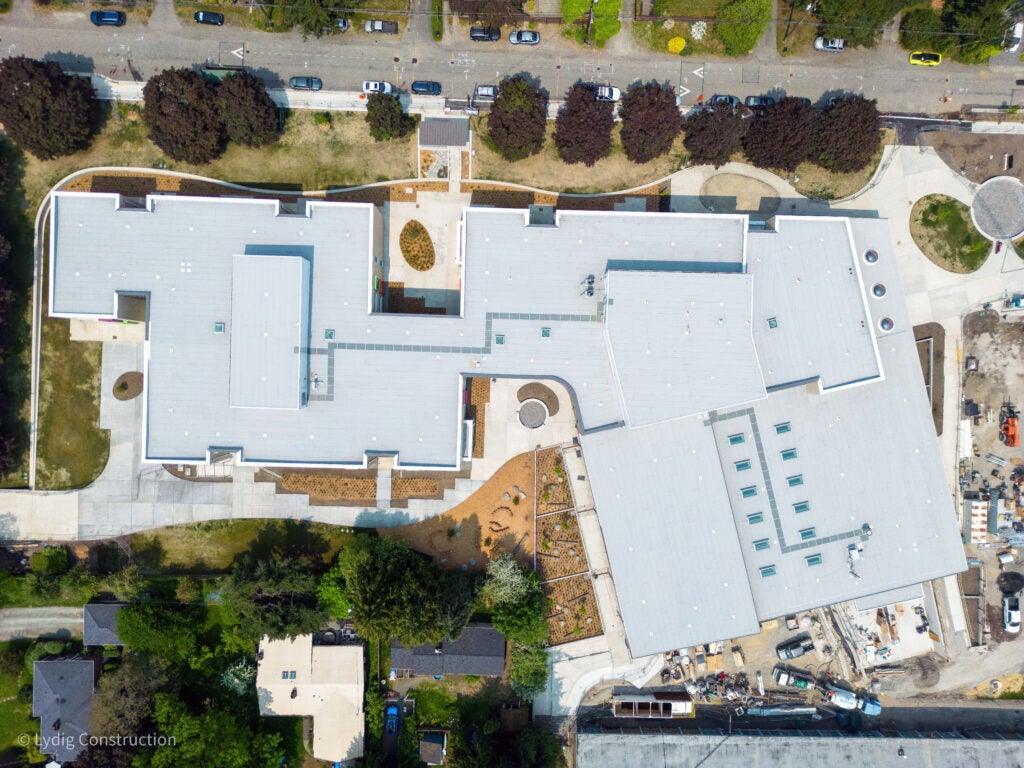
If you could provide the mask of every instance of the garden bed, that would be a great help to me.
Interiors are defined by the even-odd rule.
[[[377,479],[375,470],[321,470],[310,472],[302,472],[286,471],[281,473],[281,478],[277,484],[280,492],[308,494],[311,504],[324,504],[345,503],[358,506],[376,504]]]
[[[560,450],[556,447],[551,447],[537,452],[537,485],[535,493],[538,501],[537,506],[539,514],[572,508],[573,504],[571,491]]]
[[[474,420],[474,435],[473,458],[483,458],[485,449],[485,416],[486,406],[490,398],[490,378],[484,377],[471,377],[470,382],[470,394],[468,412],[467,416]]]
[[[548,621],[551,646],[600,635],[603,631],[592,580],[589,574],[582,575],[543,584],[543,588],[548,599]]]
[[[409,266],[418,271],[427,271],[433,267],[435,262],[435,251],[430,235],[422,223],[414,219],[405,224],[400,234],[400,246],[403,257]]]
[[[955,273],[969,273],[981,268],[991,249],[991,243],[974,228],[968,207],[949,196],[935,194],[925,196],[915,203],[910,216],[910,230],[915,243],[930,261],[948,271]]]
[[[561,512],[537,517],[537,564],[536,569],[542,579],[547,580],[584,573],[589,569],[575,512],[571,509]]]

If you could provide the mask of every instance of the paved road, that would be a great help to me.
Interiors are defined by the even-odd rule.
[[[361,31],[304,41],[299,33],[270,34],[231,26],[207,27],[179,21],[169,0],[157,0],[149,22],[133,19],[124,28],[93,28],[85,10],[35,12],[30,0],[15,0],[14,9],[2,22],[0,41],[3,55],[26,55],[59,60],[67,69],[142,80],[165,68],[209,61],[249,65],[271,86],[281,86],[291,75],[314,74],[322,78],[328,90],[355,90],[363,79],[385,79],[407,86],[414,78],[439,80],[448,95],[463,96],[477,84],[493,83],[510,73],[529,72],[556,98],[578,79],[602,81],[624,86],[638,79],[659,78],[679,86],[687,104],[695,102],[698,96],[722,92],[741,96],[778,91],[817,99],[842,91],[858,92],[878,99],[881,110],[935,114],[952,111],[966,104],[997,105],[1022,102],[1024,87],[1014,86],[1021,69],[1012,54],[1002,54],[987,67],[967,67],[948,62],[937,68],[910,67],[905,53],[887,39],[874,50],[850,50],[840,54],[811,53],[802,58],[781,59],[769,41],[759,45],[754,54],[743,59],[708,61],[653,53],[635,44],[629,20],[603,51],[583,49],[543,28],[540,46],[510,46],[505,38],[497,43],[472,43],[464,26],[448,33],[441,44],[430,39],[428,14],[415,15],[404,36],[365,35]]]
[[[6,641],[17,638],[35,638],[41,635],[52,634],[65,630],[71,634],[80,637],[83,630],[83,608],[46,607],[44,608],[20,608],[0,609],[0,641]]]

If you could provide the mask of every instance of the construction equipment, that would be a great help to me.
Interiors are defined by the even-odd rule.
[[[1019,447],[1020,443],[1018,429],[1018,414],[1010,402],[1005,402],[1002,407],[1000,413],[1000,439],[1007,447],[1014,448]]]

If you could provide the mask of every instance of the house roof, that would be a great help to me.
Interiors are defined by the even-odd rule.
[[[419,752],[420,756],[420,760],[429,765],[441,765],[445,762],[447,740],[445,732],[439,731],[426,731],[420,733]]]
[[[504,636],[490,625],[470,624],[463,631],[457,640],[446,640],[441,643],[439,654],[434,645],[403,646],[396,640],[392,641],[391,652],[391,666],[396,669],[409,670],[418,675],[464,675],[501,676],[504,671],[506,641]]]
[[[330,762],[350,760],[363,756],[364,723],[363,708],[364,687],[363,670],[363,646],[359,644],[314,645],[312,634],[272,641],[266,637],[260,642],[256,686],[260,714],[266,716],[308,716],[313,718],[313,757]]]
[[[96,604],[85,604],[83,614],[83,645],[88,646],[99,646],[103,645],[118,646],[123,645],[117,633],[116,617],[125,604],[121,603],[98,603]]]
[[[95,659],[57,659],[33,662],[33,679],[32,716],[40,719],[40,734],[44,742],[43,751],[61,762],[73,761],[86,745],[82,737],[88,735],[88,722],[99,666]],[[52,751],[45,746],[50,745]]]
[[[463,147],[469,143],[470,122],[465,118],[425,118],[420,122],[419,131],[419,145],[426,147]]]

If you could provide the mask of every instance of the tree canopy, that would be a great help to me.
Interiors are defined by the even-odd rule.
[[[337,20],[341,15],[341,10],[352,6],[340,0],[293,0],[284,7],[284,18],[287,23],[297,27],[302,31],[304,38],[311,34],[319,36],[323,30],[335,30]]]
[[[749,161],[759,167],[794,172],[800,163],[812,157],[818,126],[818,115],[810,106],[796,98],[786,97],[768,107],[752,119],[743,139],[744,151]]]
[[[119,611],[116,619],[118,635],[127,647],[135,651],[149,653],[173,663],[180,664],[194,654],[197,644],[198,630],[202,622],[201,612],[192,608],[154,603],[134,603],[126,606]]]
[[[843,38],[849,46],[874,47],[885,25],[891,21],[897,13],[906,8],[916,4],[913,0],[818,0],[816,12],[823,22],[821,34],[828,38]]]
[[[835,100],[822,114],[819,134],[817,163],[823,167],[840,172],[858,171],[868,165],[881,143],[881,133],[879,125],[879,116],[875,101],[866,99],[859,95],[846,95]]]
[[[751,52],[767,29],[772,17],[772,0],[733,0],[718,13],[714,27],[714,35],[724,44],[727,55],[734,56],[742,56]]]
[[[582,163],[587,166],[592,166],[609,152],[611,144],[611,135],[614,124],[614,105],[607,101],[598,101],[594,89],[578,83],[568,90],[564,104],[559,108],[556,120],[556,129],[553,138],[560,157],[566,164]]]
[[[926,50],[952,55],[959,61],[966,63],[982,63],[1002,51],[1003,36],[1009,23],[1006,19],[1006,0],[950,0],[943,4],[940,14],[929,7],[916,8],[907,12],[901,20],[900,33],[901,46],[909,50]]]
[[[295,636],[312,632],[322,627],[328,619],[327,612],[318,606],[316,597],[318,577],[313,563],[305,558],[284,557],[273,559],[257,559],[247,554],[233,570],[222,591],[222,610],[229,616],[237,620],[236,635],[241,644],[255,646],[264,635],[273,639]]]
[[[369,126],[370,135],[377,141],[384,141],[403,137],[412,132],[416,126],[416,118],[405,113],[398,98],[390,94],[374,93],[367,98],[367,113],[365,119]]]
[[[226,78],[217,88],[217,103],[227,137],[231,141],[251,147],[261,147],[273,142],[278,138],[280,132],[277,106],[270,97],[262,80],[248,72],[240,72]]]
[[[487,116],[489,139],[498,153],[508,161],[517,161],[539,152],[544,145],[547,121],[548,96],[520,74],[505,79],[499,86],[497,95]]]
[[[689,153],[694,164],[708,164],[718,167],[728,162],[733,153],[740,149],[745,126],[742,116],[729,105],[720,104],[715,107],[701,110],[686,120],[686,130],[684,138],[684,145]]]
[[[544,644],[548,638],[548,628],[546,620],[546,599],[537,574],[531,571],[529,575],[529,586],[523,597],[515,601],[500,602],[495,605],[492,620],[495,627],[509,639],[521,644]]]
[[[5,131],[16,144],[44,161],[73,153],[88,147],[98,128],[99,112],[92,83],[89,78],[63,74],[59,63],[39,61],[22,56],[0,60],[0,119]]]
[[[512,649],[509,671],[509,683],[514,693],[524,700],[533,700],[545,687],[548,675],[548,665],[547,654],[543,647],[535,645],[514,645]]]
[[[217,86],[193,70],[182,68],[166,70],[150,78],[143,89],[144,103],[141,117],[149,130],[151,140],[172,159],[197,164],[208,163],[223,151],[225,135],[221,111],[217,102]]]
[[[676,102],[676,94],[673,87],[655,82],[635,84],[628,89],[621,102],[620,113],[622,124],[620,138],[627,158],[636,163],[645,163],[668,152],[682,129],[683,119]]]

